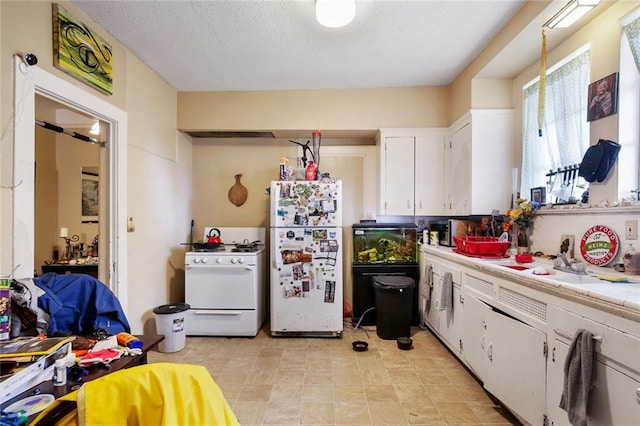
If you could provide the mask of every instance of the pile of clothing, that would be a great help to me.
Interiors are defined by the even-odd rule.
[[[11,337],[43,334],[49,336],[78,335],[93,335],[98,330],[104,330],[112,336],[120,332],[130,332],[130,326],[118,299],[107,286],[92,276],[81,274],[71,274],[61,275],[48,272],[41,277],[13,280],[10,287],[11,303]]]

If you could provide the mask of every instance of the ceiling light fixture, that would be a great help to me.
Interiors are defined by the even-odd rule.
[[[544,25],[544,27],[553,28],[568,28],[579,19],[600,3],[601,0],[572,0],[550,19]]]
[[[334,28],[342,27],[350,23],[355,18],[355,0],[316,0],[316,18],[319,23],[325,27]]]

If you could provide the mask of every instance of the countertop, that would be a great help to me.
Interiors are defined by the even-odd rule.
[[[553,264],[550,259],[534,258],[534,262],[520,265],[536,268],[543,267],[550,275],[535,275],[529,271],[519,271],[503,266],[507,264],[516,264],[513,257],[501,259],[482,259],[465,256],[454,252],[452,248],[439,246],[422,245],[420,250],[425,253],[453,261],[477,271],[493,275],[539,291],[570,299],[635,321],[640,321],[640,276],[624,274],[605,267],[587,266],[587,273],[591,278],[573,274],[560,272],[553,269]],[[609,282],[592,278],[599,275],[625,278],[631,282]],[[595,281],[595,282],[579,282],[580,280]]]

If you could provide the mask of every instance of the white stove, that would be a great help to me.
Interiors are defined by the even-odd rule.
[[[266,317],[266,253],[264,244],[266,235],[266,228],[234,228],[216,227],[224,244],[216,244],[212,251],[190,251],[185,254],[185,302],[191,306],[186,321],[186,335],[205,336],[256,336]],[[206,241],[213,227],[205,227],[203,241]],[[247,245],[251,246],[251,251],[243,251]]]

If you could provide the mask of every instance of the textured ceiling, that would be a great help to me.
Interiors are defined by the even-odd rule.
[[[336,29],[323,28],[314,19],[314,0],[282,1],[232,0],[88,1],[72,0],[76,5],[178,91],[221,91],[311,89],[344,89],[449,85],[470,62],[524,4],[525,0],[419,0],[407,1],[357,0],[356,17],[350,25]]]

